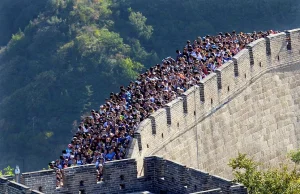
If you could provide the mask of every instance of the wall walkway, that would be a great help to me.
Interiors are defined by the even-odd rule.
[[[171,102],[164,108],[157,111],[141,123],[139,128],[135,135],[136,139],[132,145],[130,156],[137,159],[139,172],[143,171],[142,158],[146,156],[160,155],[167,159],[175,160],[188,166],[204,170],[223,177],[231,178],[231,171],[227,164],[231,158],[237,157],[238,152],[246,153],[258,160],[272,166],[276,165],[284,160],[288,151],[298,148],[300,137],[300,107],[300,29],[296,29],[270,36],[264,39],[260,39],[252,43],[214,73],[203,80],[200,85],[189,89],[184,95]],[[289,36],[290,42],[285,41]]]

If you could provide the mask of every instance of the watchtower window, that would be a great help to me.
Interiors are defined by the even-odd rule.
[[[39,192],[43,192],[42,187],[43,186],[39,186],[38,189]]]
[[[262,63],[260,62],[259,61],[259,66],[262,67]]]
[[[277,57],[278,62],[280,59],[279,54]]]
[[[163,132],[161,135],[162,138],[164,138]]]
[[[227,89],[229,93],[230,90],[230,87],[228,85]]]

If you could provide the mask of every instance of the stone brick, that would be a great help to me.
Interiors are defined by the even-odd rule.
[[[239,52],[232,60],[220,67],[217,71],[201,81],[201,84],[190,89],[185,93],[187,113],[182,113],[182,105],[177,108],[169,105],[179,101],[170,102],[164,115],[170,114],[164,120],[172,124],[166,125],[162,123],[158,125],[160,131],[164,131],[164,138],[153,138],[143,129],[140,134],[142,140],[146,139],[147,143],[151,148],[142,150],[132,157],[137,159],[139,171],[141,171],[141,162],[143,157],[154,155],[160,155],[167,159],[174,160],[194,168],[199,168],[213,174],[228,178],[232,177],[231,170],[227,164],[230,158],[236,157],[239,152],[246,153],[258,160],[272,166],[276,166],[285,159],[287,150],[296,149],[300,140],[300,133],[296,130],[300,125],[298,121],[300,102],[300,51],[300,29],[295,29],[287,32],[268,36],[264,39],[260,39],[249,44],[246,49]],[[291,40],[291,50],[287,49],[286,39],[289,35]],[[180,124],[175,126],[178,119]]]

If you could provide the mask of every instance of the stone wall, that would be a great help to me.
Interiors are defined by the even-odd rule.
[[[20,182],[25,185],[31,188],[32,189],[40,191],[47,193],[53,192],[55,190],[56,186],[56,172],[53,170],[41,170],[43,171],[39,171],[27,173],[22,173],[21,180]]]
[[[218,191],[222,191],[222,193],[232,193],[233,189],[238,190],[238,193],[247,193],[245,188],[243,186],[234,184],[229,180],[220,177],[209,175],[211,174],[195,169],[186,167],[179,163],[154,156],[145,158],[144,162],[145,178],[150,181],[149,187],[148,187],[151,192],[156,193],[166,192],[167,193],[193,193],[199,191],[208,191],[217,189]]]
[[[264,39],[260,39],[250,44],[230,61],[202,81],[199,86],[192,87],[181,97],[171,102],[164,108],[157,111],[141,123],[135,135],[138,144],[133,149],[131,157],[137,158],[139,173],[143,170],[143,156],[160,155],[167,159],[174,160],[191,167],[203,170],[224,177],[231,178],[231,170],[227,165],[230,159],[236,157],[239,152],[246,153],[267,165],[275,166],[285,160],[287,152],[298,147],[300,136],[299,126],[300,82],[300,28],[288,32],[271,35]],[[286,38],[290,38],[287,44]]]
[[[41,192],[34,190],[33,190],[27,186],[17,183],[13,181],[8,180],[7,178],[1,177],[0,178],[0,194],[42,194]]]
[[[229,180],[224,179],[220,177],[213,176],[205,172],[187,167],[175,162],[167,160],[161,157],[153,156],[144,158],[144,176],[138,176],[137,171],[137,164],[135,159],[129,159],[117,161],[106,162],[103,167],[103,181],[96,183],[96,170],[94,165],[86,165],[67,168],[63,169],[64,179],[64,186],[61,188],[55,188],[56,184],[53,180],[56,176],[54,171],[41,171],[22,174],[22,180],[27,186],[10,181],[5,178],[0,178],[0,194],[37,194],[41,193],[54,194],[72,194],[82,192],[90,194],[126,193],[130,193],[147,191],[153,193],[160,193],[171,194],[175,193],[182,194],[192,193],[204,191],[207,193],[221,192],[227,194],[243,194],[247,193],[247,189],[241,185],[233,183]],[[42,193],[34,190],[38,185],[42,186]]]

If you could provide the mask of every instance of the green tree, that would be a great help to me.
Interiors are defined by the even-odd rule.
[[[293,0],[271,0],[259,1],[255,0],[249,1],[229,0],[225,2],[218,0],[206,1],[208,0],[188,0],[182,1],[162,0],[158,1],[140,0],[119,0],[120,5],[118,9],[121,18],[127,17],[128,7],[135,11],[143,14],[147,19],[147,24],[153,27],[153,34],[149,40],[140,39],[142,45],[147,49],[154,49],[158,54],[160,59],[170,55],[174,55],[176,49],[181,49],[186,40],[209,34],[215,34],[219,32],[230,32],[233,30],[248,32],[273,29],[282,30],[296,28],[299,26],[300,17],[300,2]],[[115,22],[119,27],[121,34],[125,31],[122,24],[125,20],[116,19]]]
[[[291,151],[289,154],[289,155],[291,159],[294,163],[299,164],[300,162],[300,150],[293,150],[295,151]]]
[[[0,85],[1,89],[0,98],[0,122],[1,134],[0,149],[0,153],[5,159],[0,162],[0,168],[16,162],[15,155],[26,161],[31,161],[30,165],[25,165],[25,171],[42,169],[51,160],[59,157],[61,150],[65,148],[71,134],[72,124],[82,114],[93,107],[98,107],[109,93],[117,91],[120,85],[126,84],[135,79],[144,67],[142,63],[152,55],[145,50],[139,42],[137,35],[132,34],[123,38],[115,28],[112,8],[117,2],[110,0],[79,0],[51,0],[46,6],[46,11],[42,12],[23,29],[15,33],[5,48],[0,51]],[[127,17],[126,29],[134,30]],[[22,147],[22,152],[17,151]],[[13,122],[16,118],[19,122]]]
[[[259,163],[250,158],[248,158],[246,154],[241,154],[239,153],[238,157],[230,160],[229,165],[233,170],[234,181],[244,184],[247,188],[250,194],[265,194],[263,193],[270,194],[268,193],[277,194],[293,194],[300,193],[300,175],[295,168],[290,171],[287,166],[283,164],[280,168],[274,169],[268,169],[265,171],[258,169]]]
[[[14,174],[14,168],[12,168],[9,166],[7,166],[7,167],[3,169],[3,171],[0,170],[0,176],[6,175],[11,176],[15,175]]]
[[[37,15],[45,10],[45,5],[47,4],[48,0],[21,0],[23,1],[17,0],[1,0],[0,3],[0,25],[1,23],[0,32],[0,47],[6,45],[9,41],[12,35],[13,34],[17,33],[19,29],[24,30],[24,29],[28,24],[30,20],[32,20],[37,17]]]
[[[149,25],[146,25],[147,18],[141,13],[139,12],[134,12],[130,9],[129,8],[130,13],[129,18],[130,24],[134,27],[137,32],[139,37],[142,37],[148,40],[149,39],[150,39],[153,32],[153,27]]]

